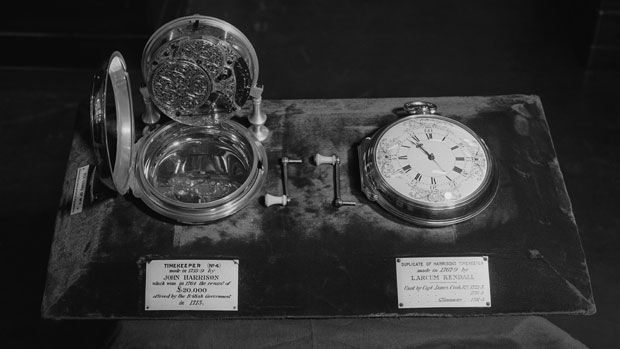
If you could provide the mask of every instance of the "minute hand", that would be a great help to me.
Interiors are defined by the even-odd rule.
[[[447,173],[435,159],[435,157],[433,153],[429,153],[426,149],[425,150],[421,142],[415,143],[416,142],[412,142],[416,147],[417,148],[421,149],[427,156],[429,160],[433,161],[437,166],[444,174]]]
[[[422,150],[427,156],[429,160],[434,161],[434,154],[430,153],[426,150],[424,148],[421,142],[415,143],[417,142],[412,142],[416,147],[417,148]]]

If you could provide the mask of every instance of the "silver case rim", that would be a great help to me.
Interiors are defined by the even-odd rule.
[[[360,173],[362,190],[369,200],[375,201],[382,207],[396,216],[406,221],[424,226],[437,227],[459,223],[470,219],[479,214],[487,208],[493,200],[497,192],[499,184],[499,173],[496,161],[483,139],[467,126],[457,121],[447,117],[435,114],[417,114],[404,117],[382,128],[370,137],[365,138],[358,147],[358,157],[360,165]],[[468,199],[453,205],[436,206],[426,205],[406,197],[392,189],[381,176],[374,160],[378,141],[390,128],[399,123],[418,117],[426,117],[442,119],[463,128],[471,134],[480,142],[487,157],[490,168],[481,186]],[[417,212],[427,212],[429,216],[437,215],[448,217],[438,219],[421,217]],[[402,209],[394,205],[393,201],[404,203],[412,209]]]

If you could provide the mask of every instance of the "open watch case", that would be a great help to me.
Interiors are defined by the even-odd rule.
[[[147,106],[143,119],[153,122],[159,120],[159,111],[173,120],[147,134],[136,142],[133,105],[129,75],[125,61],[120,53],[114,52],[102,71],[95,75],[90,106],[92,136],[101,179],[108,186],[122,195],[130,191],[154,211],[182,223],[199,224],[223,218],[240,210],[256,197],[264,184],[267,173],[267,154],[259,138],[264,134],[265,115],[260,109],[262,88],[257,86],[259,68],[255,50],[247,38],[237,29],[228,23],[212,17],[194,15],[177,19],[164,25],[151,36],[144,49],[141,68],[146,87],[142,90]],[[252,99],[254,109],[248,117],[254,132],[230,119],[248,100]]]

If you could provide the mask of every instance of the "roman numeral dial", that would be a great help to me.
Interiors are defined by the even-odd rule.
[[[488,207],[494,207],[495,194],[499,192],[499,172],[490,150],[482,139],[472,129],[450,117],[437,114],[437,108],[433,103],[418,101],[405,103],[401,110],[408,115],[396,120],[382,128],[373,135],[362,140],[358,148],[361,189],[369,200],[393,215],[395,220],[404,220],[417,225],[436,227],[451,225],[473,218]],[[475,120],[468,117],[463,120],[471,121]],[[481,220],[489,217],[479,216]],[[404,234],[410,233],[404,229]]]
[[[475,135],[458,124],[444,118],[424,117],[420,116],[403,122],[397,122],[383,134],[377,143],[376,160],[381,175],[389,187],[404,196],[419,202],[432,205],[441,204],[448,204],[466,199],[482,185],[488,169],[486,158],[481,142]]]

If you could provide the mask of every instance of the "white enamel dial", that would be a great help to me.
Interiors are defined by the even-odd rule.
[[[480,140],[472,131],[460,124],[442,116],[421,116],[397,122],[387,129],[378,140],[375,155],[375,160],[380,175],[395,192],[409,200],[433,207],[450,207],[466,201],[479,193],[489,175],[489,155]]]

